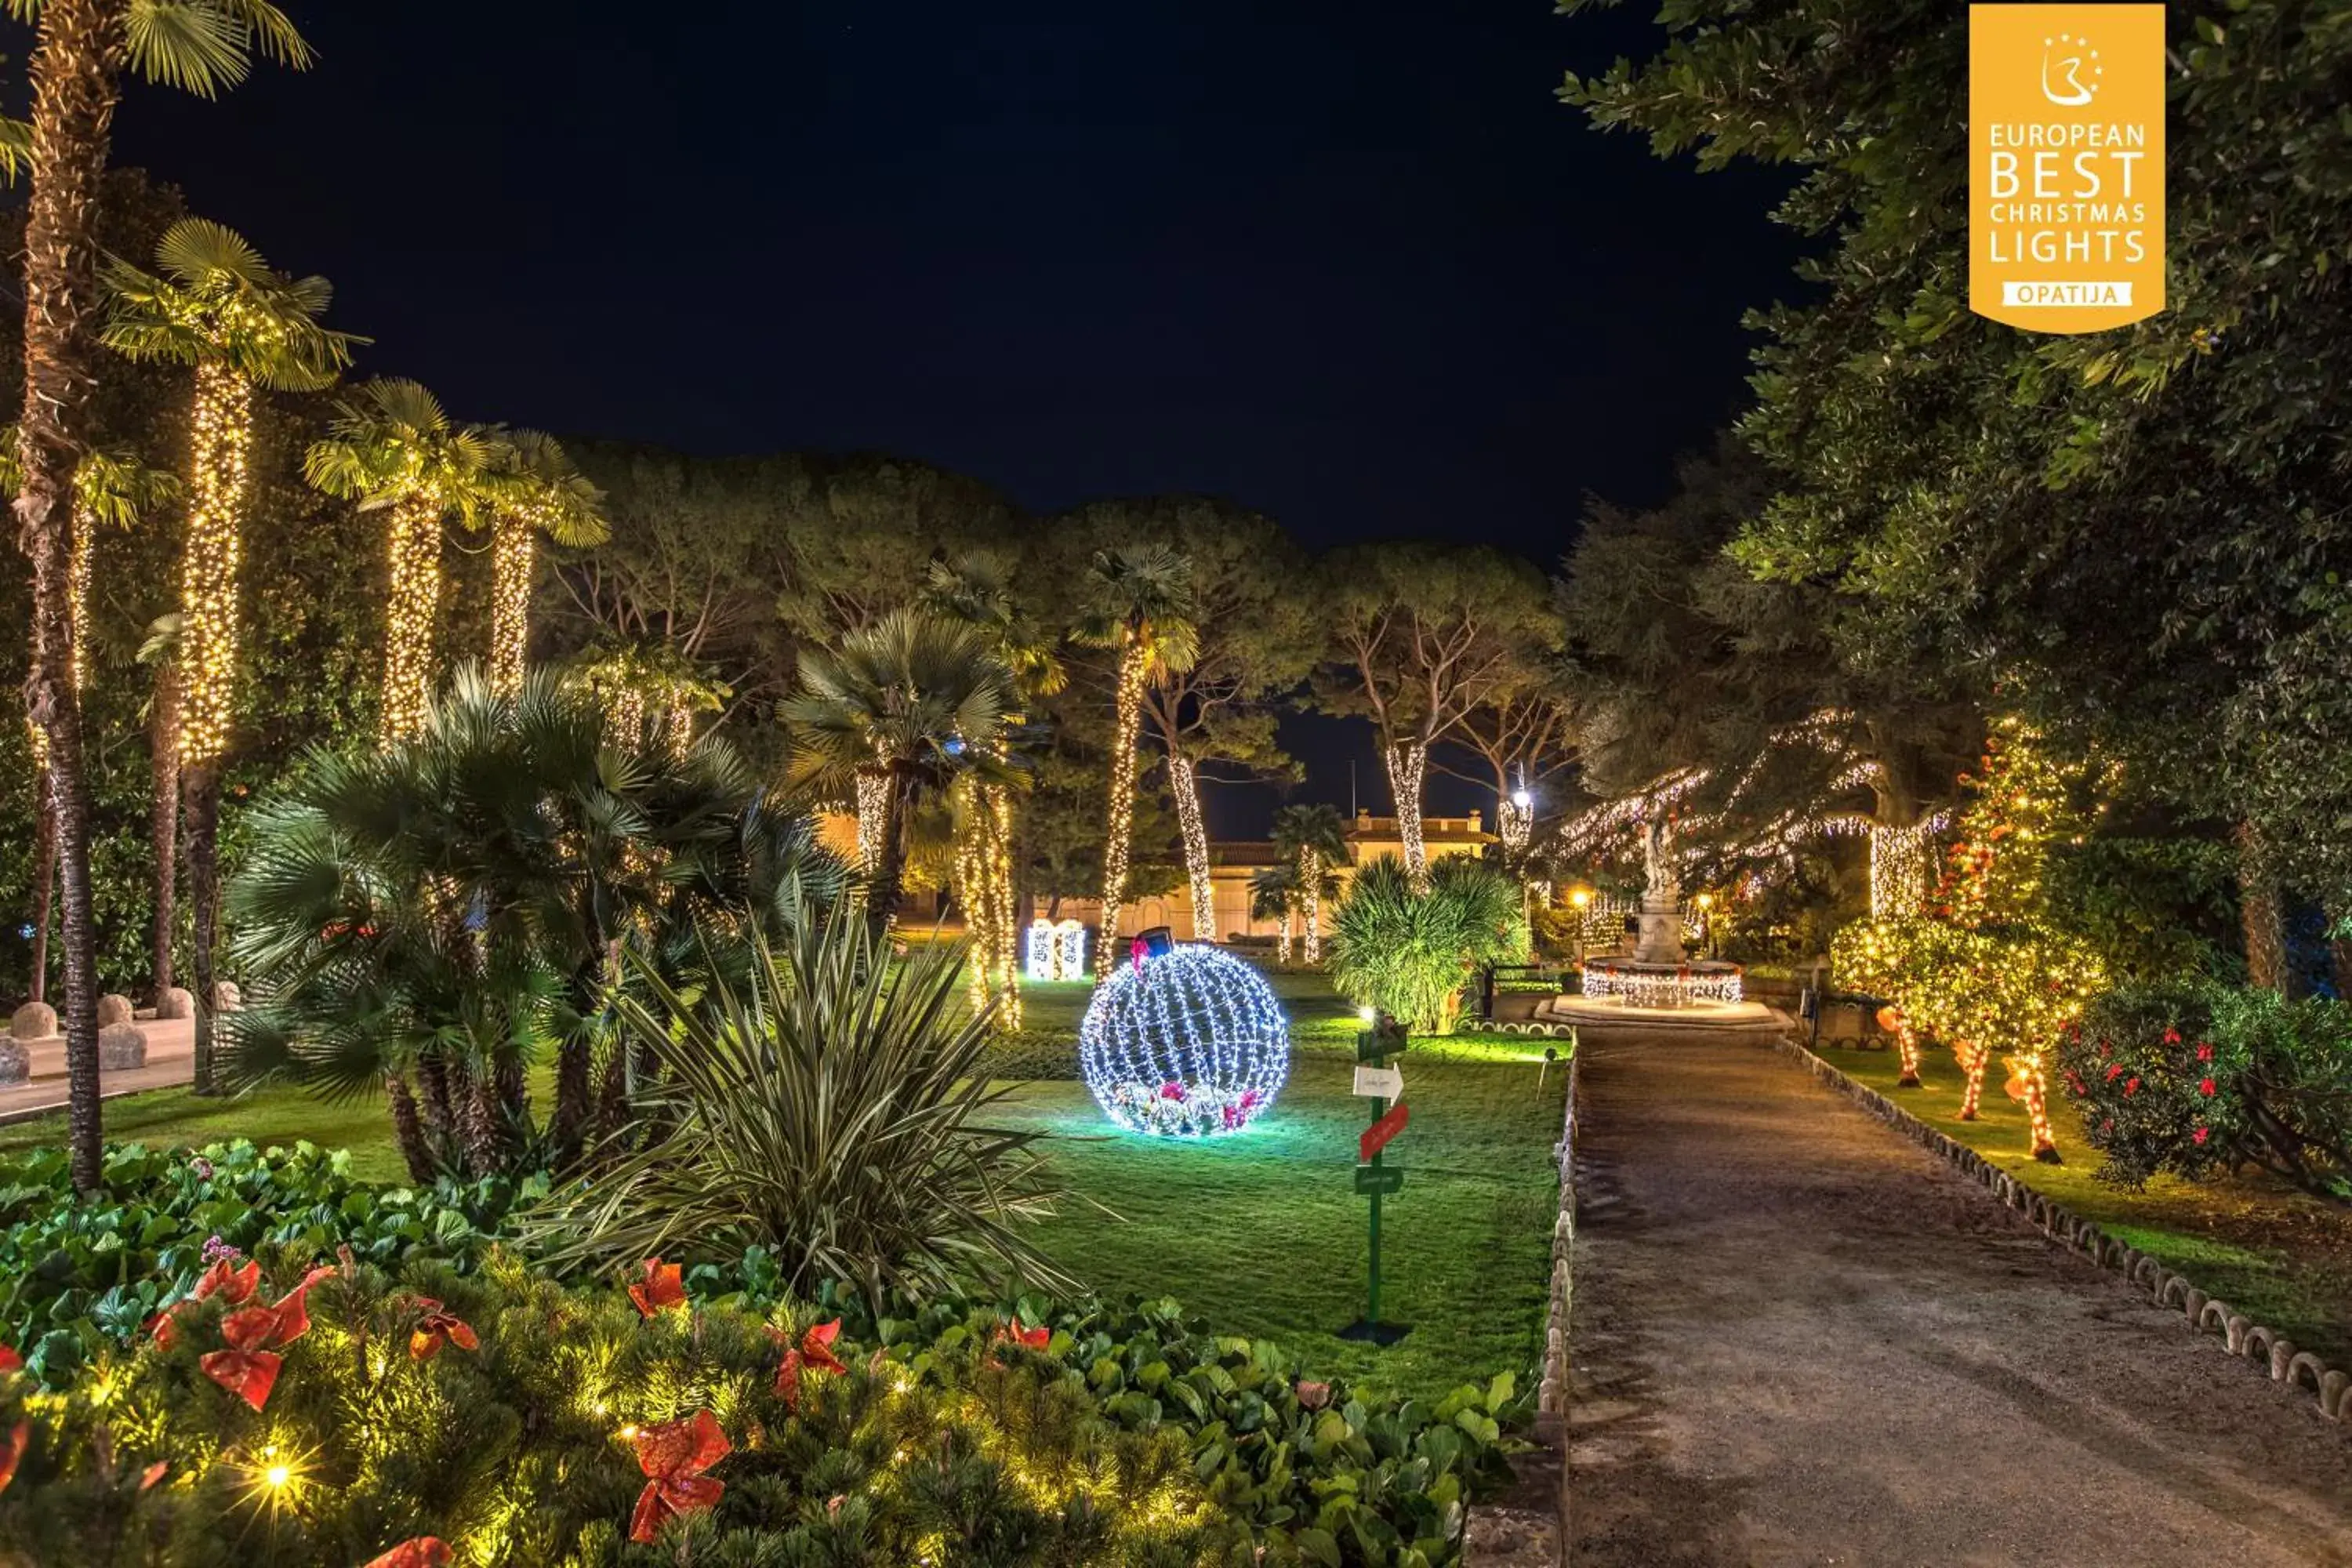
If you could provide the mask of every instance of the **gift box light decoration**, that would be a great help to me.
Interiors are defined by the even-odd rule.
[[[1202,1137],[1235,1132],[1269,1110],[1286,1077],[1289,1057],[1287,1024],[1270,986],[1252,965],[1211,945],[1184,943],[1160,954],[1140,953],[1120,963],[1097,987],[1080,1028],[1080,1066],[1093,1097],[1110,1119],[1128,1130],[1161,1136]]]
[[[1078,921],[1067,919],[1054,923],[1038,918],[1029,926],[1024,938],[1024,972],[1028,979],[1040,982],[1072,981],[1086,978],[1086,929]]]

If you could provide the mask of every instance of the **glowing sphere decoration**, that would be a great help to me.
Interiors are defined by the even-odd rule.
[[[1122,963],[1097,987],[1080,1027],[1080,1061],[1089,1089],[1107,1115],[1129,1131],[1165,1136],[1202,1137],[1237,1131],[1270,1109],[1286,1077],[1289,1057],[1287,1024],[1270,986],[1252,965],[1211,945],[1183,944],[1160,955]]]

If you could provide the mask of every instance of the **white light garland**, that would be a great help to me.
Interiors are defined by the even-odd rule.
[[[410,739],[424,731],[429,706],[435,637],[442,576],[439,505],[432,499],[410,494],[395,501],[389,510],[390,589],[385,636],[385,669],[379,736],[386,746]],[[193,734],[194,686],[190,687],[189,727]],[[197,553],[192,541],[188,553],[192,561]],[[189,743],[190,760],[194,760],[194,742]]]
[[[1594,959],[1582,965],[1583,994],[1587,998],[1610,1000],[1642,1008],[1670,1008],[1708,1004],[1737,1004],[1742,999],[1741,970],[1736,965],[1703,965],[1671,968],[1663,965],[1621,963]]]
[[[1415,890],[1426,890],[1427,861],[1422,811],[1427,749],[1416,742],[1406,742],[1385,747],[1384,761],[1391,788],[1404,863]]]
[[[1108,796],[1107,826],[1104,852],[1105,877],[1100,927],[1104,939],[1097,955],[1107,974],[1112,959],[1129,876],[1135,791],[1135,773],[1144,696],[1152,661],[1147,649],[1131,638],[1122,648],[1117,679],[1116,721]]]
[[[1271,987],[1252,965],[1211,945],[1184,943],[1160,956],[1118,963],[1098,986],[1080,1027],[1080,1064],[1090,1091],[1106,1114],[1125,1129],[1160,1136],[1202,1137],[1237,1131],[1269,1110],[1286,1078],[1289,1058],[1288,1026]]]
[[[1188,875],[1194,939],[1204,942],[1215,941],[1213,895],[1208,844],[1199,792],[1197,764],[1190,758],[1172,751],[1168,758],[1171,791],[1176,807]]]
[[[1024,938],[1024,967],[1030,980],[1046,982],[1078,980],[1086,977],[1086,928],[1073,918],[1052,923],[1041,918],[1031,922]]]

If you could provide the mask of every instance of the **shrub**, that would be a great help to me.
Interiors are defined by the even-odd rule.
[[[2097,997],[2061,1048],[2060,1064],[2067,1091],[2081,1106],[2090,1140],[2106,1157],[2102,1176],[2135,1187],[2160,1171],[2193,1180],[2251,1163],[2319,1196],[2352,1203],[2352,1006],[2324,999],[2289,1001],[2268,990],[2208,984],[2117,988]]]
[[[929,943],[897,963],[846,900],[795,921],[781,950],[760,942],[741,983],[717,974],[690,1000],[640,966],[644,997],[625,994],[616,1005],[623,1041],[656,1068],[625,1135],[630,1149],[526,1217],[526,1241],[554,1265],[608,1268],[656,1254],[721,1259],[759,1245],[781,1259],[788,1287],[806,1291],[825,1277],[851,1278],[878,1299],[890,1290],[942,1291],[963,1280],[1067,1285],[1024,1232],[1055,1198],[1032,1132],[991,1128],[985,1119],[1003,1096],[982,1068],[990,1034],[961,1000],[961,946]]]
[[[186,1289],[205,1265],[207,1245],[247,1253],[281,1247],[307,1260],[345,1246],[362,1260],[385,1264],[410,1258],[446,1259],[468,1268],[503,1226],[514,1201],[543,1193],[544,1178],[518,1184],[499,1177],[469,1184],[446,1181],[428,1189],[379,1188],[351,1177],[346,1152],[326,1152],[306,1142],[259,1151],[243,1141],[194,1151],[152,1152],[138,1143],[109,1149],[98,1194],[78,1201],[71,1192],[65,1152],[45,1149],[0,1164],[0,1280],[6,1283],[0,1324],[7,1344],[23,1348],[43,1381],[61,1382],[104,1342],[130,1337],[166,1300]]]
[[[1419,1033],[1451,1033],[1464,986],[1484,963],[1524,961],[1528,949],[1518,886],[1482,861],[1449,857],[1430,866],[1426,889],[1416,889],[1402,862],[1381,856],[1360,869],[1336,914],[1330,946],[1332,984],[1353,1003],[1378,1007]]]
[[[599,1563],[969,1564],[1368,1564],[1437,1568],[1457,1562],[1468,1488],[1500,1476],[1499,1422],[1516,1408],[1509,1378],[1425,1407],[1367,1408],[1342,1385],[1303,1383],[1272,1346],[1202,1334],[1167,1303],[1053,1313],[936,1302],[912,1317],[820,1331],[824,1312],[630,1305],[562,1290],[504,1260],[475,1279],[426,1268],[398,1286],[363,1264],[247,1287],[234,1275],[173,1316],[168,1344],[146,1337],[70,1394],[25,1401],[21,1379],[0,1378],[1,1420],[29,1415],[30,1439],[0,1524],[0,1561],[349,1565],[424,1535],[450,1543],[467,1562]],[[645,1508],[641,1435],[706,1413],[725,1445],[704,1448],[699,1487],[670,1490],[678,1511]],[[249,1363],[218,1360],[226,1331],[258,1304],[277,1376],[265,1389],[248,1382]],[[637,1517],[655,1539],[629,1542]]]

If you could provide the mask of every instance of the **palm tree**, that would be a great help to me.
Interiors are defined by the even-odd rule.
[[[860,806],[860,848],[870,847],[867,900],[870,918],[878,929],[887,923],[898,901],[905,860],[904,826],[921,794],[943,795],[950,782],[965,772],[1002,773],[996,751],[1015,697],[1014,678],[982,631],[927,612],[904,609],[887,614],[833,648],[810,648],[801,655],[802,690],[781,709],[795,732],[794,776],[832,791],[856,785]]]
[[[1086,612],[1075,634],[1083,641],[1116,650],[1115,722],[1108,786],[1101,922],[1097,952],[1097,975],[1108,974],[1116,960],[1116,936],[1129,874],[1138,750],[1145,689],[1163,672],[1190,668],[1198,653],[1198,630],[1192,619],[1196,606],[1190,560],[1164,544],[1127,544],[1096,552],[1085,585]]]
[[[528,643],[530,602],[536,583],[537,538],[542,531],[559,544],[577,548],[603,542],[609,536],[602,492],[580,473],[556,439],[535,429],[503,433],[503,447],[488,489],[493,532],[493,605],[489,675],[494,689],[510,693],[521,685]]]
[[[804,819],[771,810],[757,775],[724,743],[702,744],[682,758],[650,732],[614,736],[598,705],[542,670],[506,695],[465,668],[409,743],[320,755],[249,816],[252,847],[230,893],[239,959],[264,983],[254,1004],[231,1017],[229,1068],[238,1081],[285,1077],[333,1095],[387,1092],[397,1141],[416,1178],[451,1168],[474,1175],[575,1155],[589,1138],[601,1100],[611,1125],[627,1117],[625,1058],[607,1047],[601,1094],[593,1063],[625,944],[680,985],[696,982],[721,932],[773,933],[812,897],[839,889],[840,869],[815,847]],[[554,1054],[555,1107],[542,1127],[530,1122],[524,1091],[530,1065]]]
[[[1015,783],[974,773],[961,782],[957,794],[956,887],[965,910],[970,942],[970,990],[975,1009],[994,1006],[991,1016],[1000,1030],[1017,1030],[1022,1025],[1017,932],[1019,895],[1014,877],[1016,818]],[[1013,674],[1017,693],[1025,703],[1062,690],[1067,676],[1052,640],[1026,619],[1013,597],[1006,562],[990,551],[974,551],[931,563],[924,601],[935,612],[980,630],[990,638],[997,656]],[[1001,739],[995,751],[999,762],[1010,761],[1010,742]],[[1019,726],[1024,715],[1007,714],[1008,725]]]
[[[1326,893],[1337,890],[1332,870],[1349,859],[1344,820],[1333,806],[1318,803],[1286,805],[1276,815],[1271,836],[1278,855],[1297,867],[1297,880],[1304,921],[1303,961],[1310,965],[1321,962],[1319,925],[1321,900]]]
[[[263,0],[9,0],[9,15],[37,28],[29,70],[35,94],[29,136],[12,130],[4,140],[32,173],[24,240],[25,384],[17,452],[25,479],[16,501],[19,541],[32,563],[34,674],[26,688],[27,714],[47,734],[62,896],[72,1175],[79,1191],[93,1191],[101,1178],[101,1146],[88,792],[78,698],[71,687],[70,557],[73,476],[89,441],[86,415],[93,383],[90,319],[99,303],[94,226],[122,69],[209,98],[244,78],[256,51],[298,68],[309,63],[310,50],[281,10]]]
[[[1286,862],[1257,868],[1249,879],[1252,920],[1272,920],[1279,921],[1277,963],[1286,966],[1290,963],[1292,949],[1292,923],[1301,903],[1297,868]]]
[[[306,475],[315,488],[387,513],[391,575],[385,640],[385,665],[379,737],[387,745],[413,737],[425,726],[432,684],[432,658],[441,582],[441,523],[452,512],[472,528],[495,503],[503,446],[495,433],[481,427],[454,426],[432,394],[415,381],[379,377],[361,384],[352,398],[340,401],[329,437],[312,444],[306,456]]]
[[[332,292],[324,278],[288,279],[271,270],[260,254],[234,231],[204,218],[187,218],[170,226],[157,244],[153,275],[118,260],[105,269],[110,309],[101,341],[135,362],[187,364],[194,371],[178,647],[180,770],[185,803],[195,991],[194,1089],[199,1096],[213,1093],[214,957],[217,941],[219,773],[234,732],[244,522],[249,502],[254,403],[257,390],[313,391],[331,385],[349,359],[353,337],[319,326]]]
[[[180,724],[182,710],[179,656],[183,621],[176,612],[152,621],[136,657],[154,671],[147,713],[151,755],[151,842],[156,863],[151,973],[152,1000],[160,1016],[165,1016],[173,979],[173,952],[176,915],[177,837],[180,811]]]
[[[178,482],[169,473],[147,468],[128,449],[111,448],[87,452],[75,470],[75,502],[70,523],[68,616],[72,634],[68,683],[78,700],[88,683],[89,600],[97,533],[101,524],[123,530],[134,524],[142,511],[174,496]],[[33,724],[27,736],[36,763],[37,806],[34,885],[35,912],[29,1000],[45,1002],[52,900],[57,879],[58,825],[46,731]],[[16,426],[0,427],[0,490],[15,496],[22,487]]]

